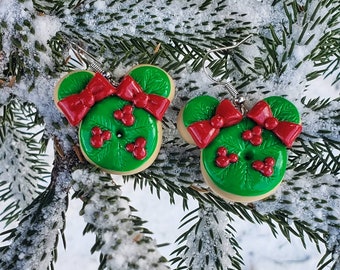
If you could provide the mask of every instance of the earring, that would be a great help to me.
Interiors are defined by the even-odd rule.
[[[125,175],[135,174],[149,167],[157,157],[162,141],[162,128],[161,121],[174,96],[174,82],[167,72],[156,66],[150,65],[139,65],[132,68],[122,79],[119,84],[113,81],[112,74],[101,69],[98,61],[83,49],[71,42],[69,65],[80,66],[88,70],[79,70],[71,72],[59,80],[54,90],[55,104],[64,115],[72,126],[79,126],[79,140],[80,148],[85,158],[94,165],[110,173]]]
[[[246,203],[263,199],[272,194],[278,187],[282,180],[286,169],[288,156],[287,151],[301,132],[302,128],[298,110],[290,101],[278,96],[272,96],[258,102],[249,111],[244,105],[245,98],[239,95],[237,90],[228,82],[224,84],[232,99],[218,100],[214,97],[206,95],[196,97],[190,100],[180,111],[177,124],[179,132],[183,139],[189,143],[196,145],[201,149],[200,164],[202,174],[205,181],[212,191],[227,200]],[[250,37],[249,36],[234,46],[215,49],[207,52],[204,58],[203,65],[205,73],[213,80],[221,84],[208,74],[205,62],[211,53],[219,51],[226,51],[237,47]]]

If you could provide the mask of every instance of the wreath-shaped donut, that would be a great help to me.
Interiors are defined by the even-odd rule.
[[[162,130],[161,121],[174,95],[174,85],[172,79],[164,70],[152,65],[139,65],[132,69],[122,80],[116,88],[99,73],[94,73],[87,71],[78,71],[69,73],[59,81],[55,89],[55,100],[58,107],[73,126],[79,125],[79,141],[82,152],[88,161],[108,172],[117,174],[130,175],[141,171],[151,165],[156,158],[160,148],[162,139]]]
[[[178,128],[182,137],[188,142],[196,145],[202,149],[200,163],[202,174],[209,187],[216,193],[225,199],[240,202],[250,202],[262,199],[272,194],[279,185],[285,173],[287,162],[287,147],[291,147],[294,141],[301,131],[300,116],[295,106],[284,98],[275,96],[267,98],[257,103],[247,114],[245,118],[233,105],[227,98],[221,102],[210,96],[199,96],[189,101],[180,112],[178,119]]]

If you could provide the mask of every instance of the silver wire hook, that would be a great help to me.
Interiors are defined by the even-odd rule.
[[[231,49],[235,48],[239,46],[247,40],[252,37],[252,33],[237,43],[235,45],[222,47],[214,49],[207,51],[203,58],[203,68],[205,73],[212,81],[218,83],[216,84],[222,85],[226,87],[226,89],[232,97],[235,104],[239,106],[243,113],[244,111],[245,113],[246,109],[243,103],[245,102],[245,98],[239,95],[238,91],[235,89],[231,83],[227,81],[217,80],[210,75],[208,71],[208,66],[205,65],[206,60],[207,61],[210,54],[216,52],[223,51],[227,51]]]
[[[70,41],[69,42],[70,46],[69,51],[69,55],[66,60],[66,64],[71,68],[90,69],[96,72],[100,73],[109,80],[112,84],[116,85],[117,84],[113,79],[112,73],[106,71],[101,68],[101,64],[94,56],[89,53],[84,49],[74,42]]]

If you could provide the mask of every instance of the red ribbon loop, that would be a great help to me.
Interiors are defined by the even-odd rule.
[[[204,120],[196,122],[192,124],[187,127],[188,131],[199,148],[204,148],[210,144],[219,133],[221,128],[230,126],[234,125],[238,123],[242,120],[242,114],[234,106],[229,100],[225,99],[219,104],[217,108],[214,116],[209,120]]]
[[[96,73],[94,76],[86,86],[80,93],[71,95],[64,98],[58,102],[58,106],[65,116],[71,125],[75,126],[79,124],[94,104],[99,101],[110,95],[115,94],[116,90],[109,81],[105,80],[107,79],[99,73]]]
[[[280,121],[273,116],[271,109],[268,103],[262,100],[255,104],[255,106],[247,113],[247,117],[251,119],[256,122],[259,126],[263,127],[268,130],[271,130],[286,146],[290,148],[302,130],[302,125],[286,121]]]
[[[133,102],[136,107],[142,108],[150,113],[158,120],[162,120],[165,113],[170,104],[170,100],[164,97],[158,95],[145,93],[141,87],[131,76],[127,75],[123,79],[117,88],[117,96],[118,96],[125,100]]]

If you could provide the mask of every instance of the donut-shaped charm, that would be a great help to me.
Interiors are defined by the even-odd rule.
[[[287,166],[287,147],[291,147],[293,142],[302,130],[299,113],[292,103],[281,97],[269,97],[259,102],[249,111],[244,118],[229,100],[220,101],[210,96],[199,96],[189,101],[180,112],[178,119],[178,126],[181,136],[188,142],[196,145],[202,149],[201,153],[200,164],[203,177],[207,184],[213,191],[224,199],[239,202],[251,202],[262,199],[272,194],[277,188],[281,182]]]
[[[147,168],[156,158],[162,142],[162,130],[161,121],[174,95],[174,85],[172,79],[164,70],[152,65],[139,65],[132,69],[122,80],[116,88],[100,74],[87,71],[79,71],[70,73],[60,80],[56,87],[55,98],[57,105],[72,125],[79,125],[79,140],[80,148],[85,158],[91,163],[110,173],[125,175],[135,174]]]

